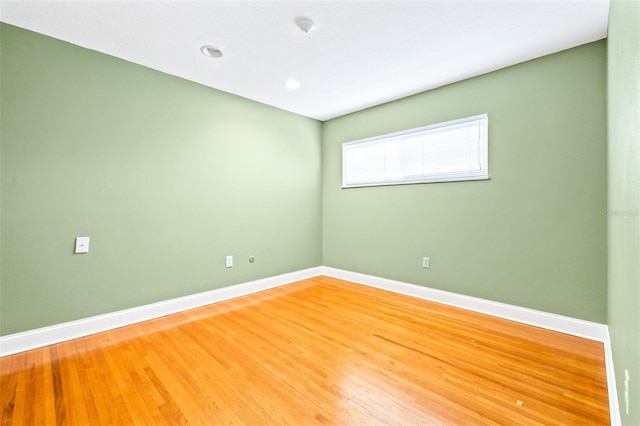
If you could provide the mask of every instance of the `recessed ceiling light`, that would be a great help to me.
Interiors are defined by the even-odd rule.
[[[301,85],[300,84],[297,80],[291,79],[287,79],[284,84],[285,88],[289,89],[290,90],[295,90],[299,89]]]
[[[200,48],[200,51],[206,56],[214,58],[218,58],[222,56],[223,55],[222,51],[218,48],[214,46],[209,45],[205,45]]]

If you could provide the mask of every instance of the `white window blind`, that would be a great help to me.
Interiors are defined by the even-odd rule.
[[[470,180],[488,179],[488,116],[484,114],[476,116],[386,135],[350,142],[343,144],[343,188],[353,187]]]

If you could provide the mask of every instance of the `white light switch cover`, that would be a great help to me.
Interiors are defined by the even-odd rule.
[[[75,253],[88,253],[89,251],[89,244],[90,238],[88,237],[76,237]]]

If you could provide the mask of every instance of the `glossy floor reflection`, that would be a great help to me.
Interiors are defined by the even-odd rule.
[[[399,425],[462,424],[609,424],[603,344],[321,276],[287,286],[0,359],[2,424],[293,424],[395,424]]]

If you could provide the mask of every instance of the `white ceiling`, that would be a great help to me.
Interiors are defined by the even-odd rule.
[[[212,87],[319,120],[325,120],[417,93],[606,37],[609,0],[392,1],[88,1],[29,1],[1,0],[0,20],[12,24]],[[224,55],[214,60],[201,54],[200,46],[209,44],[219,47]],[[308,17],[316,23],[314,29],[306,35],[295,23],[298,17]],[[284,89],[283,82],[289,78],[298,79],[302,86],[297,92]]]

